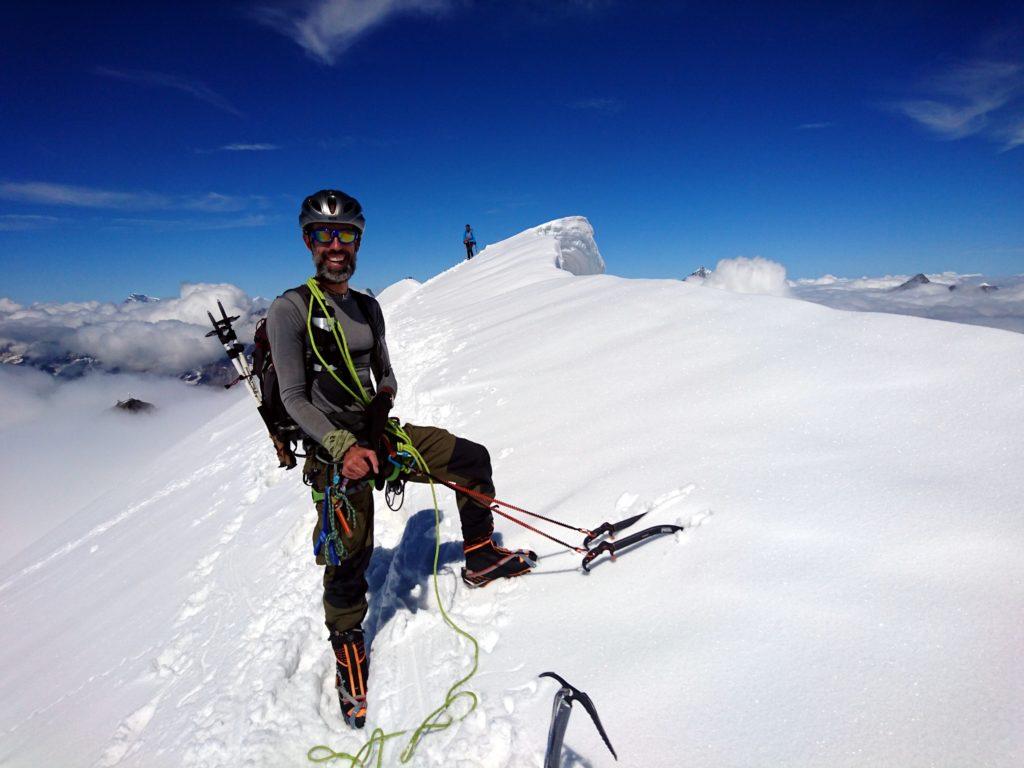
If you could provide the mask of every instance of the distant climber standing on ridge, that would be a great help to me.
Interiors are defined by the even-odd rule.
[[[476,244],[476,240],[470,225],[468,223],[465,227],[465,231],[463,239],[463,242],[466,248],[467,254],[467,261],[473,257]]]
[[[336,681],[343,718],[353,727],[362,727],[365,721],[369,658],[360,625],[368,610],[366,573],[373,549],[373,477],[381,471],[381,447],[398,387],[389,359],[383,314],[377,300],[349,287],[365,227],[364,211],[357,200],[338,190],[321,190],[303,200],[299,216],[303,241],[311,253],[316,275],[303,285],[283,292],[268,309],[267,330],[284,408],[304,432],[306,457],[303,472],[318,512],[313,537],[317,563],[325,566],[323,601],[325,619],[336,660]],[[505,550],[492,541],[493,519],[490,508],[461,493],[456,496],[466,561],[462,579],[471,586],[485,586],[495,579],[527,574],[537,561],[534,552]],[[488,449],[437,427],[406,424],[401,429],[435,476],[489,496],[495,495]],[[327,527],[340,538],[340,545],[322,546]],[[424,477],[413,474],[408,480],[426,482]],[[333,508],[325,511],[325,491]]]

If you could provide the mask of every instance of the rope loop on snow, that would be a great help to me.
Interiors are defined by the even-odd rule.
[[[479,665],[479,644],[474,636],[457,625],[444,608],[438,585],[438,572],[440,549],[440,513],[434,481],[429,476],[430,470],[422,456],[414,447],[410,438],[400,426],[392,425],[393,432],[404,441],[406,449],[412,456],[429,481],[435,513],[435,546],[432,577],[435,598],[442,617],[455,633],[467,640],[472,648],[472,663],[470,671],[447,690],[444,700],[436,709],[429,713],[414,731],[399,760],[403,765],[411,760],[423,737],[430,733],[442,731],[465,718],[475,710],[479,702],[478,696],[470,690],[459,690],[477,673]],[[408,733],[404,731],[387,733],[376,727],[369,740],[354,754],[339,752],[326,745],[316,745],[307,752],[309,762],[320,763],[335,760],[348,760],[350,768],[367,768],[376,749],[376,768],[383,766],[383,748],[386,740]],[[449,713],[449,709],[460,699],[469,699],[468,709],[457,717]]]
[[[358,768],[369,765],[368,761],[376,748],[376,768],[381,768],[383,759],[383,747],[387,740],[405,733],[405,731],[401,731],[390,734],[386,734],[382,729],[377,728],[372,733],[370,738],[356,754],[336,751],[325,745],[318,745],[311,748],[307,753],[307,757],[310,762],[319,763],[336,760],[348,760],[350,768]]]

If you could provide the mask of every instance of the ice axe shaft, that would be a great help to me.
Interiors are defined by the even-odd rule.
[[[544,672],[539,677],[550,677],[560,683],[561,687],[555,695],[545,757],[544,768],[561,768],[561,755],[564,737],[574,701],[580,702],[591,718],[604,742],[613,756],[617,761],[617,755],[601,722],[594,704],[589,695],[573,686],[560,676],[552,672]]]

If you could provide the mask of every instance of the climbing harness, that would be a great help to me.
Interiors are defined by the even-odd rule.
[[[390,452],[386,452],[386,460],[390,466],[390,471],[386,474],[382,472],[386,503],[392,511],[397,511],[403,506],[406,478],[411,472],[410,468],[414,461],[408,450],[403,449],[395,451],[393,457]],[[384,440],[386,447],[390,445],[385,436]]]

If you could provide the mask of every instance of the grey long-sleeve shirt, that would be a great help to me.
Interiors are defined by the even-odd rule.
[[[286,410],[306,434],[321,443],[327,433],[339,428],[350,429],[353,417],[365,410],[360,403],[334,403],[324,395],[315,379],[308,395],[306,381],[306,350],[308,346],[307,307],[298,293],[292,290],[275,299],[268,312],[267,329],[282,400]],[[373,297],[366,297],[371,317],[365,317],[351,291],[341,296],[324,292],[344,332],[356,371],[365,390],[372,396],[375,391],[371,375],[376,379],[378,388],[397,393],[397,382],[391,366],[385,341],[384,318],[378,303]],[[337,374],[351,387],[347,370],[341,369]],[[375,347],[372,323],[377,332],[377,343]]]

